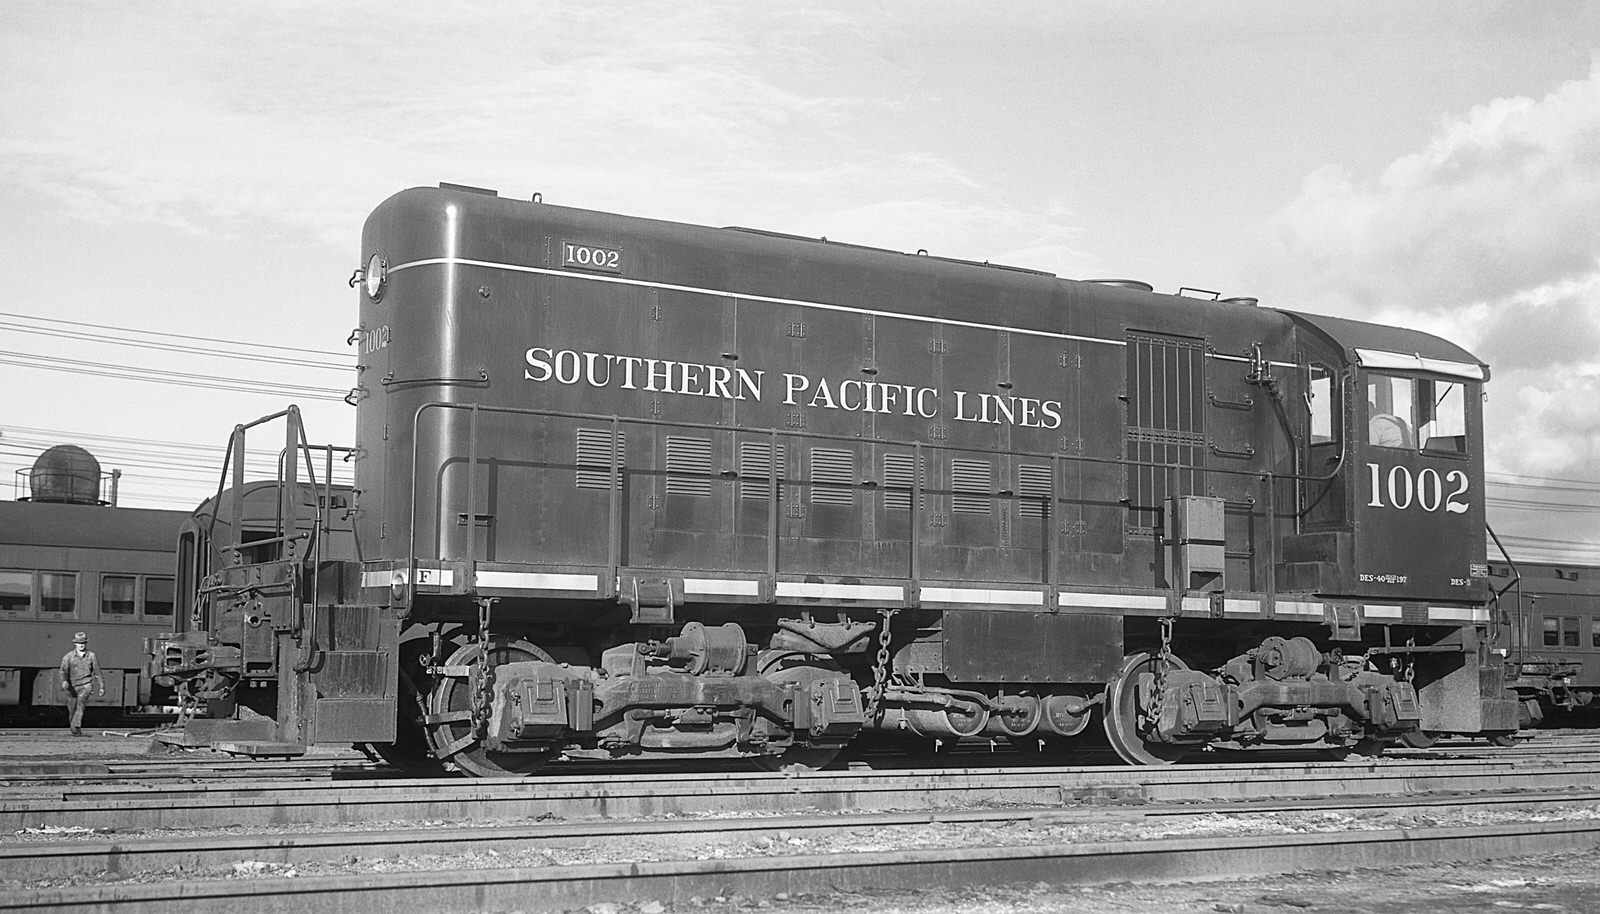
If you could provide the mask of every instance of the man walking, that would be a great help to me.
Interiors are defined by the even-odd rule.
[[[97,687],[97,696],[104,696],[104,682],[96,655],[87,649],[87,633],[79,632],[73,636],[74,648],[63,657],[60,665],[61,683],[66,695],[72,736],[81,736],[82,719],[91,682]]]

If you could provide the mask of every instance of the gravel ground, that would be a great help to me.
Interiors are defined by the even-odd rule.
[[[1600,913],[1600,852],[1477,863],[1302,874],[1245,880],[1159,885],[1116,884],[1063,890],[1045,885],[1003,889],[975,888],[945,893],[825,894],[756,899],[693,899],[684,904],[596,905],[586,909],[590,914],[657,914],[686,911],[720,914],[758,910],[770,914],[812,914],[848,910],[888,914],[1198,914],[1209,911],[1227,914],[1294,914],[1298,912],[1340,912],[1344,914],[1505,914],[1516,911]]]

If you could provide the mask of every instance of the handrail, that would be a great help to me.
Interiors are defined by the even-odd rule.
[[[465,410],[471,414],[467,462],[469,506],[467,561],[476,559],[475,532],[470,521],[476,509],[478,460],[477,451],[477,416],[487,413],[605,423],[612,432],[608,503],[608,563],[612,568],[621,565],[620,474],[620,426],[627,425],[768,436],[772,444],[768,507],[768,574],[776,575],[780,524],[778,492],[777,443],[784,438],[845,442],[854,446],[863,443],[857,436],[754,427],[737,429],[703,422],[609,415],[546,409],[488,405],[447,401],[431,401],[418,406],[412,416],[406,571],[408,599],[414,600],[418,565],[417,540],[420,471],[421,425],[428,410]],[[1293,518],[1295,514],[1276,515],[1276,498],[1270,491],[1279,483],[1293,481],[1326,481],[1330,476],[1306,476],[1251,469],[1239,469],[1036,451],[1004,451],[1004,457],[1041,460],[1051,466],[1052,488],[1046,517],[1054,517],[1065,463],[1153,467],[1169,472],[1184,471],[1252,478],[1269,490],[1263,501],[1273,519]],[[914,442],[903,443],[913,450],[912,484],[907,488],[914,516],[920,516],[925,488],[922,470],[924,448],[945,452],[994,454],[994,450],[976,446]],[[911,580],[921,580],[921,523],[911,523],[910,542]],[[1047,584],[1058,584],[1059,524],[1050,523],[1053,545]],[[989,498],[1009,498],[1019,502],[1041,500],[1036,496],[990,493]],[[1269,553],[1275,553],[1277,531],[1268,529]],[[978,494],[939,489],[935,494]],[[1268,589],[1274,589],[1270,567],[1266,573]],[[1340,465],[1345,445],[1342,435]]]
[[[1500,598],[1513,587],[1517,589],[1516,600],[1516,616],[1511,635],[1511,644],[1508,648],[1508,661],[1510,652],[1514,650],[1516,654],[1515,662],[1519,670],[1525,659],[1527,634],[1523,606],[1520,571],[1500,540],[1490,526],[1486,523],[1486,530],[1505,560],[1511,573],[1510,578],[1505,587],[1493,592],[1492,603],[1498,608]]]

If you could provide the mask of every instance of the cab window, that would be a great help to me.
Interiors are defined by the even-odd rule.
[[[1466,452],[1466,431],[1465,384],[1440,381],[1423,381],[1418,384],[1419,394],[1419,424],[1420,444],[1423,450],[1462,453]]]
[[[1368,425],[1368,443],[1375,446],[1447,453],[1464,453],[1466,449],[1466,391],[1464,383],[1404,377],[1373,373],[1367,377]]]
[[[1310,441],[1312,445],[1336,442],[1334,417],[1337,413],[1334,378],[1330,370],[1321,365],[1312,365],[1310,372],[1310,381],[1307,394],[1307,404],[1309,411]]]

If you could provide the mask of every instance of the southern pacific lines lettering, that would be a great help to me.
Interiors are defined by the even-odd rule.
[[[526,351],[525,379],[541,382],[552,380],[565,385],[584,383],[599,388],[615,385],[622,389],[661,392],[739,400],[760,400],[764,371],[749,371],[723,366],[602,353],[534,347]]]
[[[937,388],[851,379],[833,379],[783,371],[781,405],[809,408],[900,415],[930,419],[943,416],[954,422],[1006,424],[1030,428],[1057,429],[1064,424],[1061,401],[953,390],[948,397]],[[531,381],[727,399],[762,402],[766,372],[712,364],[543,347],[526,349],[524,378]]]

